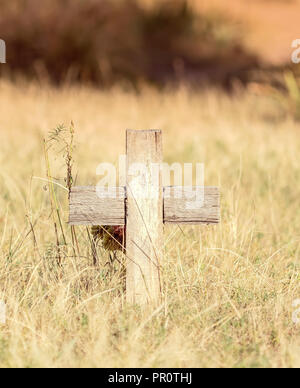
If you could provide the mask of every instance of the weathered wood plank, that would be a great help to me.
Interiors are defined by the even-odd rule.
[[[70,194],[69,215],[69,223],[72,225],[124,225],[125,221],[125,191],[124,187],[120,187],[114,188],[116,194],[115,196],[107,193],[107,188],[97,187],[81,186],[83,187],[73,187]]]
[[[73,187],[71,191],[70,200],[70,206],[69,223],[72,225],[125,225],[125,188],[121,187],[115,188],[117,195],[117,199],[107,193],[107,190],[103,188],[98,188],[99,198],[95,187],[89,187],[84,186],[80,187]],[[195,190],[201,191],[201,188],[193,187],[186,187],[182,188],[176,187],[165,187],[163,192],[164,196],[164,213],[163,215],[164,223],[189,224],[202,224],[218,223],[220,219],[219,190],[217,187],[204,187],[204,202],[202,207],[193,207],[191,203],[196,196]],[[179,190],[183,190],[184,195],[183,198],[176,198]]]
[[[205,223],[203,224],[218,223],[220,219],[219,190],[217,187],[164,187],[164,223],[187,224],[198,224]]]
[[[162,162],[162,132],[158,130],[137,131],[133,130],[127,130],[126,137],[127,165],[126,194],[126,259],[127,263],[126,280],[126,294],[128,302],[142,305],[150,302],[157,303],[160,298],[160,263],[162,259],[163,235],[163,194],[161,170],[160,166]],[[155,172],[153,169],[153,163],[159,167]]]

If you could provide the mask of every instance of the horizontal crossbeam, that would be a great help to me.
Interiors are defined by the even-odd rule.
[[[220,219],[219,190],[217,187],[199,187],[171,187],[163,188],[163,221],[167,224],[214,224],[218,223]],[[116,195],[107,195],[105,188],[99,188],[87,186],[82,186],[78,187],[73,187],[70,194],[69,221],[69,225],[124,225],[125,221],[126,191],[124,187],[119,187],[115,188]],[[201,198],[204,190],[204,200],[202,204],[199,198]]]

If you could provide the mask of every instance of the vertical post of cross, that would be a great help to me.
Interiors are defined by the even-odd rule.
[[[127,166],[126,189],[126,255],[127,259],[126,292],[128,302],[142,305],[148,303],[158,303],[161,294],[160,267],[163,251],[163,193],[161,172],[162,158],[162,134],[160,130],[149,130],[143,131],[127,130],[126,137]]]

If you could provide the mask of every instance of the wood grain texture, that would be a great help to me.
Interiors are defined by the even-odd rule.
[[[164,187],[164,223],[185,224],[199,224],[203,223],[205,224],[218,223],[220,219],[219,188],[215,187]]]
[[[124,225],[125,221],[125,191],[124,187],[115,188],[115,196],[107,193],[107,189],[100,187],[95,187],[84,186],[80,187],[73,187],[70,194],[69,209],[69,223],[72,225]]]
[[[99,188],[100,198],[97,196],[96,187],[72,187],[70,198],[69,221],[71,225],[125,225],[125,201],[126,191],[124,187],[115,188],[117,194],[117,198],[107,194],[105,188]],[[169,187],[165,187],[163,191],[164,198],[163,213],[163,217],[164,223],[185,224],[214,224],[220,222],[219,188],[215,187],[204,187],[204,202],[202,207],[194,207],[190,204],[187,209],[187,202],[192,202],[191,197],[196,196],[195,190],[203,190],[196,187],[189,188]],[[182,198],[175,198],[179,190],[185,194]]]
[[[126,259],[127,263],[126,282],[126,292],[127,302],[142,305],[148,303],[152,303],[156,304],[160,299],[160,263],[162,259],[163,235],[163,193],[161,172],[162,154],[162,133],[158,130],[141,131],[127,130],[126,137],[127,165],[126,190]],[[160,167],[154,172],[152,165],[155,164]]]

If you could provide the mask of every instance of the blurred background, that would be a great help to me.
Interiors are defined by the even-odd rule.
[[[248,84],[250,82],[266,83],[284,87],[285,83],[282,70],[291,67],[292,41],[300,37],[299,25],[300,5],[299,0],[231,0],[227,2],[219,0],[44,0],[41,5],[40,0],[0,0],[0,38],[6,41],[7,49],[7,64],[0,66],[1,76],[13,79],[24,77],[50,82],[56,84],[81,82],[107,88],[117,83],[137,88],[144,83],[151,83],[159,87],[184,81],[196,86],[207,84],[213,84],[230,89],[236,83]],[[297,75],[297,65],[292,70]]]
[[[300,38],[300,1],[285,0],[0,0],[0,38],[6,42],[6,63],[0,65],[0,297],[7,305],[7,325],[0,328],[0,367],[139,367],[300,367],[300,345],[299,328],[292,320],[292,303],[300,298],[300,157],[300,64],[292,64],[292,42]],[[118,156],[125,153],[125,128],[141,129],[159,128],[163,130],[164,161],[168,163],[205,163],[205,185],[221,187],[221,222],[219,226],[164,227],[165,257],[162,264],[164,287],[164,305],[153,313],[124,306],[123,291],[124,271],[121,263],[112,260],[99,244],[99,267],[94,265],[95,246],[91,244],[90,231],[83,226],[72,230],[67,223],[69,185],[95,185],[99,180],[95,169],[102,162],[118,164]]]

